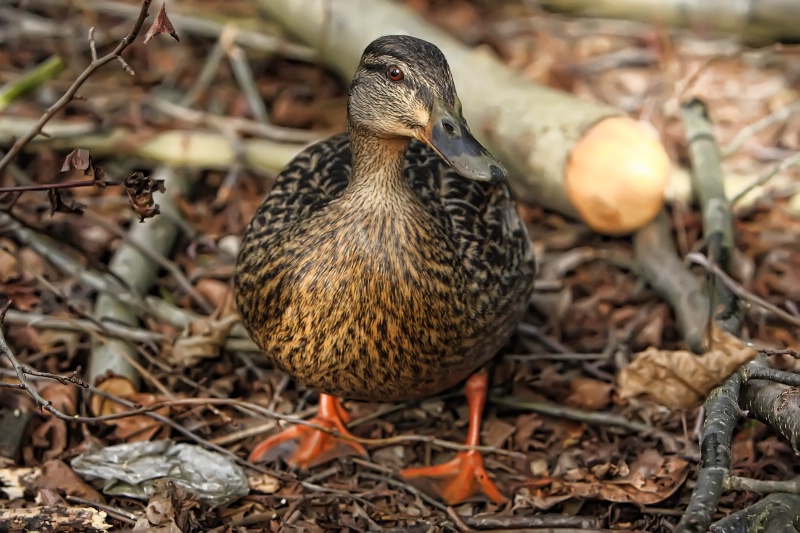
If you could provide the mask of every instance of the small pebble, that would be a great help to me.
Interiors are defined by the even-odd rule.
[[[237,256],[241,241],[241,237],[234,235],[228,235],[219,239],[217,244],[220,251],[229,255],[234,258]]]

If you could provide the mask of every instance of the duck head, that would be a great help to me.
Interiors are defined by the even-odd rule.
[[[506,177],[506,169],[471,133],[466,122],[447,61],[438,47],[426,41],[409,36],[393,35],[378,38],[368,45],[363,54],[350,87],[348,103],[348,126],[350,130],[385,139],[414,138],[427,144],[462,176],[479,181],[498,182]]]

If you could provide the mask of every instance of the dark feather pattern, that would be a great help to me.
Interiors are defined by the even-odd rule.
[[[282,171],[245,232],[236,267],[234,281],[236,301],[248,331],[274,364],[292,377],[322,393],[348,398],[375,401],[400,401],[435,394],[460,382],[489,360],[508,341],[526,309],[533,288],[534,258],[530,240],[506,185],[469,180],[456,173],[442,158],[420,141],[380,137],[354,125],[351,116],[350,133],[333,136],[304,150]],[[352,175],[351,139],[358,140],[359,178]],[[379,49],[373,61],[367,61],[369,48],[361,65],[383,64],[380,58],[392,51]],[[414,63],[420,53],[404,49],[405,62]],[[451,101],[458,101],[452,88]]]

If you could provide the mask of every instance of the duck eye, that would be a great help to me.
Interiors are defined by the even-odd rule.
[[[402,70],[396,65],[388,66],[387,72],[387,76],[391,81],[396,82],[402,81],[404,78],[404,74]]]

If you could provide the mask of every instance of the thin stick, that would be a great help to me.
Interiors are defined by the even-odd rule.
[[[493,395],[489,398],[493,403],[516,409],[531,411],[551,416],[555,416],[603,426],[617,426],[638,433],[651,433],[655,431],[654,427],[644,423],[629,420],[624,417],[610,413],[586,411],[546,402],[522,401]]]
[[[782,493],[800,494],[800,478],[795,478],[791,480],[760,480],[751,478],[736,476],[728,476],[724,483],[724,489],[728,491],[747,491],[761,494]]]
[[[762,130],[776,123],[785,121],[794,113],[800,111],[800,101],[796,101],[786,106],[781,108],[749,125],[743,128],[739,131],[722,151],[724,157],[728,157],[738,150],[748,139]],[[734,199],[731,203],[735,203]]]
[[[771,312],[787,322],[800,327],[800,317],[793,315],[747,290],[740,285],[718,266],[702,254],[694,252],[687,255],[686,260],[699,265],[718,278],[732,293],[741,298],[757,305]]]
[[[764,366],[750,365],[745,365],[741,367],[740,371],[744,380],[747,381],[755,379],[767,380],[793,387],[800,387],[800,374],[780,370]]]
[[[214,311],[214,307],[197,291],[178,265],[174,262],[168,259],[150,246],[141,243],[135,239],[127,232],[123,230],[118,226],[109,222],[104,218],[92,212],[87,210],[83,215],[88,221],[102,228],[120,238],[127,244],[151,261],[157,264],[169,272],[180,286],[204,312],[209,314]]]

